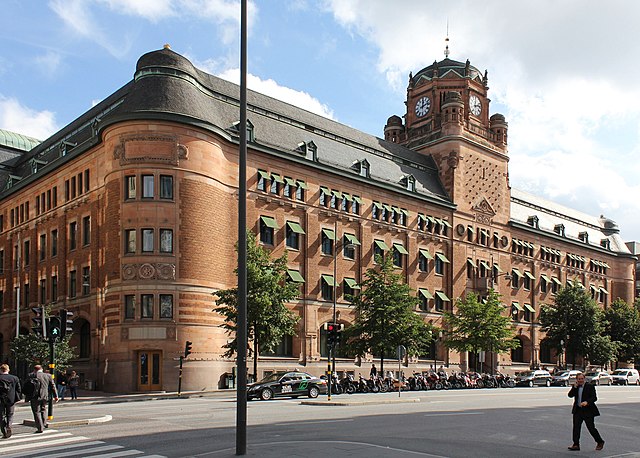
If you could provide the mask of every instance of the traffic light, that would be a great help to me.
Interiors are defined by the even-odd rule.
[[[34,314],[32,318],[32,329],[33,333],[40,337],[45,338],[46,336],[46,328],[44,315],[44,311],[42,307],[31,307]]]
[[[71,317],[73,316],[73,312],[71,312],[65,309],[59,310],[59,316],[61,327],[60,340],[64,340],[67,335],[71,335],[73,331],[73,321]]]
[[[339,343],[340,337],[340,332],[342,328],[342,325],[337,323],[325,323],[324,327],[326,331],[327,335],[327,345],[334,345]]]
[[[184,358],[187,358],[192,352],[192,342],[190,341],[186,341],[185,345]]]
[[[49,339],[53,341],[60,340],[62,332],[61,328],[62,328],[60,317],[53,316],[46,319],[47,327],[47,335]]]

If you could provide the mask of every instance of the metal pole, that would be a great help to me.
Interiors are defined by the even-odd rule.
[[[182,395],[181,394],[182,381],[183,369],[183,361],[184,357],[181,355],[179,358],[179,371],[178,390],[178,396]]]
[[[333,318],[332,320],[334,324],[336,324],[337,316],[336,308],[337,300],[337,262],[338,240],[337,223],[337,219],[334,223],[334,238],[335,240],[333,256]],[[335,354],[335,340],[331,345],[331,349],[330,349],[332,361],[332,371],[336,371]]]
[[[20,301],[21,293],[20,286],[21,282],[20,275],[20,246],[21,242],[20,240],[20,236],[18,233],[18,241],[17,246],[16,257],[17,283],[18,285],[16,291],[16,337],[19,337],[20,327]]]
[[[52,377],[55,386],[55,346],[54,337],[49,337],[50,362],[49,365],[50,373]],[[50,394],[48,401],[48,420],[53,420],[53,399]]]
[[[332,353],[332,348],[333,344],[329,345],[328,350],[329,351],[327,364],[328,364],[327,370],[328,380],[328,401],[331,401],[331,397],[332,379],[333,376],[332,371],[332,365],[331,361]]]
[[[240,105],[239,186],[238,209],[238,295],[237,340],[237,360],[238,370],[236,436],[236,455],[246,455],[247,443],[247,308],[247,244],[246,225],[247,174],[246,170],[247,162],[247,0],[241,0],[240,55]]]

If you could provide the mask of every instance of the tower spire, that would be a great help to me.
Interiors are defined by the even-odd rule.
[[[445,46],[445,50],[444,52],[445,58],[449,58],[448,57],[450,53],[449,48],[449,35],[448,30],[449,28],[448,19],[447,17],[446,30]]]

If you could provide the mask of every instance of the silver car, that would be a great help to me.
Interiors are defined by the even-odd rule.
[[[578,370],[566,370],[568,371],[563,371],[553,376],[552,380],[552,384],[556,386],[562,386],[567,387],[567,386],[575,384],[577,374],[582,372]]]
[[[629,385],[630,384],[640,385],[640,376],[637,369],[616,369],[611,375],[613,384]]]
[[[592,384],[597,385],[612,385],[612,377],[608,372],[596,370],[597,371],[590,371],[585,374],[585,381]]]

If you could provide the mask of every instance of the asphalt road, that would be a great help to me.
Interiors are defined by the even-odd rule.
[[[248,456],[286,456],[325,457],[329,455],[379,457],[399,456],[464,457],[541,457],[577,454],[566,449],[571,443],[571,400],[566,396],[568,388],[532,388],[406,392],[401,395],[402,400],[419,398],[420,402],[375,404],[344,406],[317,406],[301,405],[299,400],[252,401],[248,409]],[[14,438],[0,442],[3,457],[45,455],[50,458],[68,456],[133,457],[227,457],[235,454],[235,403],[232,399],[196,398],[79,406],[68,403],[56,409],[56,420],[98,417],[109,413],[114,419],[104,424],[63,428],[42,435],[32,434],[33,428],[14,426]],[[594,452],[595,444],[584,427],[581,456],[618,457],[640,457],[640,443],[637,432],[640,422],[640,387],[598,387],[599,405],[602,415],[595,421],[606,442],[604,452]],[[372,395],[336,396],[333,400],[388,401],[397,399],[397,392]],[[14,424],[31,417],[29,409],[21,406],[18,410]]]

